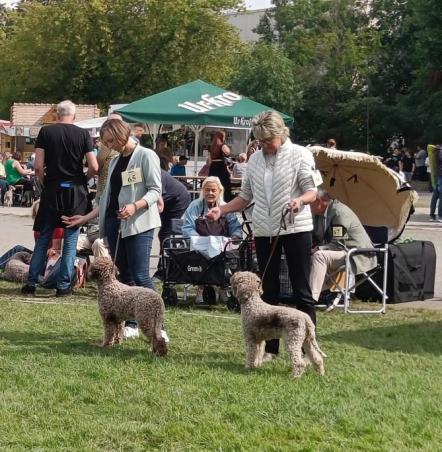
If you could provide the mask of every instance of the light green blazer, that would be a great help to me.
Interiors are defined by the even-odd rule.
[[[148,209],[141,208],[130,218],[121,222],[121,237],[123,238],[143,232],[161,226],[160,216],[158,211],[157,202],[161,195],[161,171],[159,158],[153,150],[137,145],[133,152],[128,165],[127,170],[141,168],[142,181],[138,183],[131,185],[122,186],[118,199],[120,208],[125,205],[142,199],[146,200],[149,207]],[[104,226],[107,207],[109,203],[110,191],[110,178],[114,168],[119,158],[113,160],[110,164],[106,186],[99,201],[99,221],[100,237],[104,238]]]

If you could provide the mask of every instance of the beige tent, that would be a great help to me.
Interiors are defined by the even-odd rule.
[[[321,171],[323,179],[322,187],[328,191],[332,197],[337,199],[349,206],[358,216],[362,223],[367,226],[385,226],[391,231],[402,231],[408,219],[411,210],[418,197],[416,192],[407,184],[403,181],[399,175],[382,164],[378,158],[364,153],[340,151],[316,146],[308,148],[313,152],[317,168]]]

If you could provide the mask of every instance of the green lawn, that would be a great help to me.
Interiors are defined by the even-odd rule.
[[[369,451],[436,451],[442,448],[442,312],[416,311],[403,312],[388,308],[386,316],[346,316],[339,312],[319,315],[318,342],[327,355],[325,378],[320,378],[310,367],[301,379],[292,380],[286,355],[254,372],[244,370],[244,354],[238,316],[219,307],[211,311],[197,310],[167,310],[167,329],[172,341],[167,358],[153,358],[142,339],[126,341],[120,346],[104,350],[95,346],[101,340],[101,326],[96,306],[94,289],[77,291],[76,295],[65,299],[39,297],[35,301],[52,302],[56,304],[23,303],[17,286],[0,281],[0,450],[102,450],[237,451],[241,450],[260,451],[322,451],[360,450]]]

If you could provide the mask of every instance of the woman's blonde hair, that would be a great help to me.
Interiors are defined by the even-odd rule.
[[[277,137],[281,137],[284,141],[289,135],[289,129],[285,125],[283,118],[275,111],[266,111],[255,116],[252,120],[252,132],[255,138],[259,140],[266,140],[271,139]]]
[[[123,121],[119,119],[107,119],[102,125],[100,129],[100,138],[103,139],[104,132],[107,132],[112,138],[114,142],[123,143],[127,143],[131,134],[131,129],[129,125]]]
[[[219,193],[218,197],[216,201],[217,205],[224,201],[223,194],[224,196],[224,188],[218,176],[210,176],[205,179],[204,180],[201,187],[200,198],[200,199],[204,199],[204,189],[207,184],[211,183],[215,183],[219,189]]]

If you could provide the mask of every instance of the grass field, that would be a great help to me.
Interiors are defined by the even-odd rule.
[[[254,372],[244,370],[244,354],[238,316],[219,307],[213,310],[168,310],[166,327],[172,340],[167,358],[154,358],[147,350],[143,339],[131,340],[111,349],[100,349],[101,329],[93,288],[77,292],[74,296],[62,299],[39,297],[34,300],[53,304],[24,303],[16,285],[0,282],[0,450],[138,451],[151,450],[186,451],[339,451],[343,450],[386,451],[436,451],[442,448],[442,312],[388,310],[385,316],[346,316],[339,312],[318,315],[318,342],[327,355],[326,376],[321,379],[310,367],[302,379],[292,380],[286,355]]]

